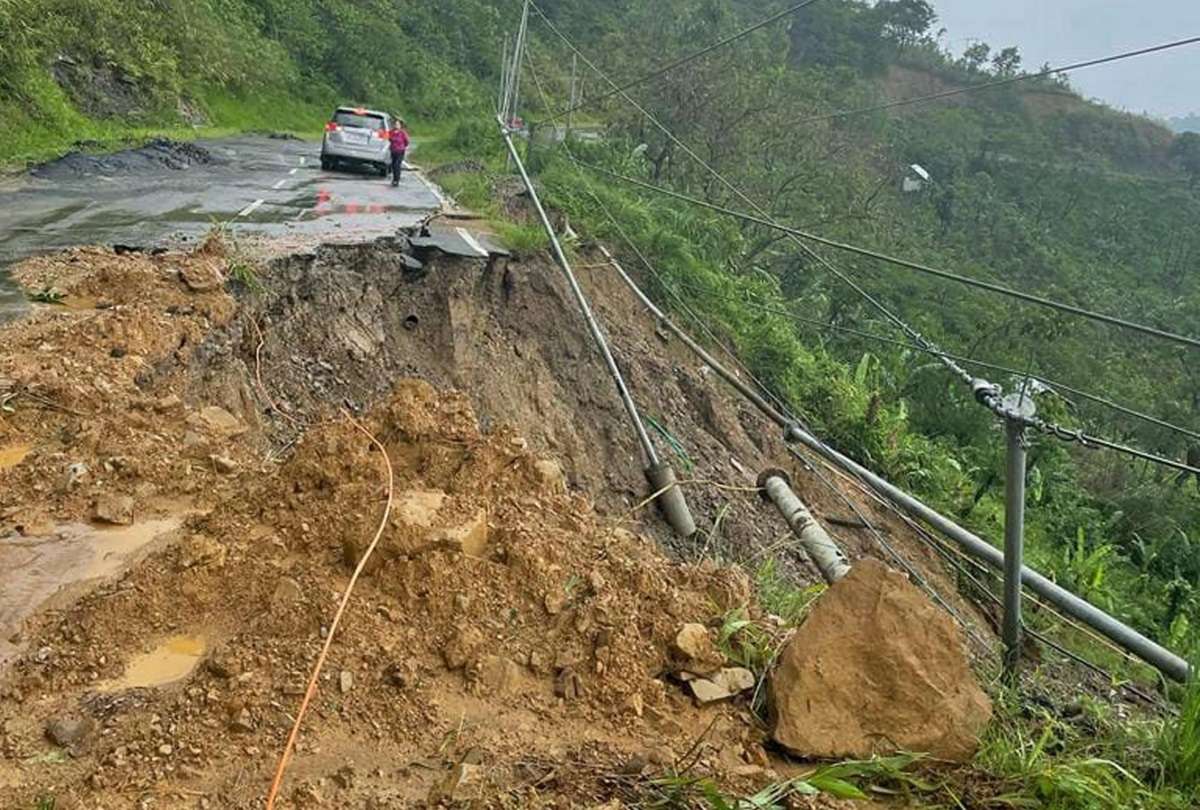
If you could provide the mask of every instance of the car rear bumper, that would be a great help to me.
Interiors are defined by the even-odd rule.
[[[322,151],[322,156],[336,159],[385,164],[390,162],[390,146],[386,141],[382,141],[378,144],[354,145],[334,142],[327,139],[323,142]]]

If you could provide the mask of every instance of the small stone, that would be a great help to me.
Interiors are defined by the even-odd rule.
[[[284,577],[279,582],[272,596],[272,602],[274,607],[285,607],[293,605],[302,601],[303,597],[303,591],[299,583],[295,580],[289,577]]]
[[[93,511],[93,516],[96,521],[116,525],[132,525],[134,521],[134,510],[135,504],[132,497],[117,495],[101,495],[96,500]]]
[[[544,607],[547,613],[552,616],[558,615],[566,606],[568,599],[565,590],[555,589],[546,594],[543,601]]]
[[[158,753],[162,756],[166,757],[170,757],[174,753],[174,749],[172,745],[168,744],[162,744],[158,749]]]
[[[219,473],[225,475],[230,475],[237,471],[239,466],[236,461],[228,457],[214,454],[210,456],[210,460],[215,470]]]
[[[462,669],[483,644],[484,640],[480,631],[471,626],[459,628],[442,649],[442,658],[447,668],[451,670]]]
[[[245,433],[248,428],[235,416],[223,408],[216,406],[206,406],[199,411],[197,418],[200,424],[212,433],[231,438]]]
[[[544,489],[555,494],[564,494],[567,490],[566,478],[561,466],[556,461],[548,459],[541,459],[535,463],[534,468]]]
[[[496,695],[510,695],[519,689],[522,679],[522,675],[520,667],[510,659],[498,656],[485,656],[480,663],[476,681],[484,691]]]
[[[725,659],[716,647],[707,628],[703,624],[691,623],[683,626],[676,636],[671,649],[680,664],[680,670],[699,675],[707,675],[717,671],[724,665]]]
[[[339,687],[342,694],[347,694],[353,689],[353,676],[351,672],[344,670],[339,673]]]
[[[230,727],[234,732],[245,733],[253,732],[256,727],[249,709],[243,707],[233,718],[230,723]]]
[[[153,406],[154,410],[160,413],[174,412],[180,410],[183,406],[183,401],[177,396],[173,394],[161,398],[155,402]]]
[[[219,271],[214,266],[203,264],[189,264],[180,269],[179,274],[185,285],[193,292],[209,292],[220,288],[225,281]]]
[[[706,704],[728,699],[754,688],[756,684],[756,678],[750,670],[742,668],[727,668],[720,671],[707,678],[695,678],[689,681],[688,685],[699,704]]]
[[[47,737],[58,746],[70,749],[75,749],[85,743],[95,730],[95,722],[89,717],[77,715],[69,715],[56,718],[47,723],[45,731]]]

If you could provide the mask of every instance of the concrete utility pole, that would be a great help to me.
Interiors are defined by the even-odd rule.
[[[570,97],[567,117],[566,130],[567,138],[569,139],[573,126],[574,111],[578,101],[577,69],[578,63],[578,55],[573,53],[572,58]]]
[[[1022,627],[1021,609],[1027,461],[1026,429],[1020,417],[1032,417],[1036,410],[1032,398],[1027,397],[1024,390],[1005,399],[1004,405],[1015,415],[1005,420],[1007,441],[1004,579],[1002,638],[1004,645],[1004,673],[1007,680],[1014,685],[1019,680]]]
[[[685,539],[695,535],[697,528],[671,464],[660,459],[643,423],[630,391],[610,349],[606,338],[579,283],[534,185],[513,141],[510,127],[501,122],[501,133],[511,161],[516,167],[549,239],[554,257],[563,271],[589,331],[615,384],[622,403],[628,415],[645,458],[644,472],[661,512],[677,535]]]
[[[841,550],[790,487],[787,474],[779,470],[767,470],[761,474],[758,483],[766,498],[775,504],[799,541],[802,548],[829,585],[841,580],[849,573],[851,566]]]

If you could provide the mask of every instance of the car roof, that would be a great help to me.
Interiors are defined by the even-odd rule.
[[[368,109],[360,107],[341,106],[335,112],[335,114],[343,112],[360,115],[365,115],[383,117],[389,117],[389,114],[383,111]]]

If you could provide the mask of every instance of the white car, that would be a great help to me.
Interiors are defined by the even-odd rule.
[[[361,108],[339,107],[325,126],[321,155],[321,165],[324,170],[332,170],[344,166],[367,166],[385,176],[389,173],[391,163],[389,133],[393,126],[391,116],[383,112]]]

